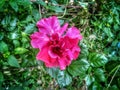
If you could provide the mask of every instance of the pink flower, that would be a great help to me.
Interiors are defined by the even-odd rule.
[[[78,45],[80,39],[81,41],[82,37],[80,34],[80,32],[76,27],[72,27],[67,29],[68,25],[67,23],[62,27],[60,27],[60,25],[59,21],[56,16],[52,16],[52,17],[40,19],[37,23],[37,25],[39,32],[36,32],[30,36],[31,38],[31,44],[33,47],[34,48],[38,48],[40,50],[37,55],[36,58],[39,60],[43,61],[47,67],[60,67],[61,70],[64,70],[66,67],[67,66],[71,64],[72,60],[75,60],[79,56],[80,48]]]

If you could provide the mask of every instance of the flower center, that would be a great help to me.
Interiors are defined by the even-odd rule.
[[[52,52],[58,55],[61,55],[62,52],[60,51],[62,51],[60,47],[58,46],[54,47],[53,47],[52,51],[54,51]]]
[[[49,44],[50,46],[50,50],[49,54],[53,57],[56,58],[57,57],[61,57],[62,55],[63,50],[61,46],[62,43],[61,42],[59,37],[57,33],[51,35]]]

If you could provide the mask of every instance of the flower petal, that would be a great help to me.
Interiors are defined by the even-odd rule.
[[[61,40],[63,44],[63,48],[66,49],[71,49],[77,45],[78,45],[79,39],[77,38],[71,38],[67,36],[66,36],[61,39]]]
[[[68,25],[68,24],[67,22],[62,28],[61,26],[61,30],[59,32],[62,36],[67,29]]]
[[[39,30],[40,31],[44,33],[51,34],[58,30],[60,30],[60,24],[56,16],[52,16],[52,17],[42,19],[37,22],[37,26]]]
[[[66,33],[66,37],[67,36],[71,38],[78,38],[80,41],[82,38],[82,36],[80,34],[80,30],[79,30],[75,27],[71,27],[71,29],[70,27]]]
[[[49,47],[45,46],[47,47],[42,48],[41,51],[40,50],[36,57],[37,59],[43,61],[47,67],[53,67],[58,66],[58,64],[57,59],[50,57],[48,53]]]
[[[72,51],[73,55],[73,58],[74,60],[78,58],[80,51],[80,47],[78,46],[74,47],[73,47]]]
[[[58,60],[60,69],[62,70],[66,69],[66,65],[67,67],[71,62],[71,60],[66,57],[63,57]]]
[[[46,67],[50,67],[50,68],[54,67],[58,67],[59,65],[57,60],[53,58],[54,59],[51,59],[55,61],[51,63],[45,63]]]
[[[50,46],[50,48],[48,52],[48,55],[49,53],[50,57],[55,58],[59,57],[57,54],[53,53],[52,48],[53,50],[54,46]]]
[[[34,48],[42,48],[49,40],[49,38],[43,34],[39,32],[36,32],[30,36],[31,40],[31,44],[33,47]]]
[[[36,57],[37,59],[42,61],[46,63],[50,63],[50,58],[48,54],[48,47],[45,47],[40,50],[42,51],[39,51]]]

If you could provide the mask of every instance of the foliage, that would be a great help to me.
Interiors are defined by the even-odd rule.
[[[46,2],[42,0],[4,0],[0,0],[0,46],[0,90],[8,89],[9,90],[32,90],[41,89],[39,90],[48,89],[59,89],[64,88],[70,90],[77,90],[87,88],[90,90],[120,90],[120,31],[120,5],[119,0],[73,0],[75,2],[70,2],[71,0],[50,0]],[[59,18],[61,25],[65,22],[69,22],[71,26],[75,25],[77,27],[81,29],[81,32],[84,37],[82,42],[80,43],[81,51],[80,55],[78,59],[72,62],[70,66],[68,66],[66,70],[62,71],[57,68],[46,68],[42,62],[36,60],[35,56],[38,51],[32,48],[30,44],[30,39],[29,37],[31,33],[37,31],[36,22],[41,18],[50,16],[55,14]]]

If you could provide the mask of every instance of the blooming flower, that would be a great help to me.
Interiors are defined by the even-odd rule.
[[[67,22],[64,26],[60,27],[60,25],[59,21],[56,16],[50,16],[52,17],[40,19],[37,23],[37,25],[39,32],[37,32],[33,33],[30,37],[31,37],[31,44],[33,48],[38,48],[40,50],[37,55],[36,58],[39,60],[43,61],[45,63],[46,67],[60,67],[61,70],[64,70],[66,67],[67,66],[71,64],[72,60],[78,59],[77,58],[78,56],[80,51],[80,47],[78,45],[80,39],[81,41],[82,37],[80,34],[80,32],[76,27],[72,27],[67,29],[68,25],[68,23]]]

